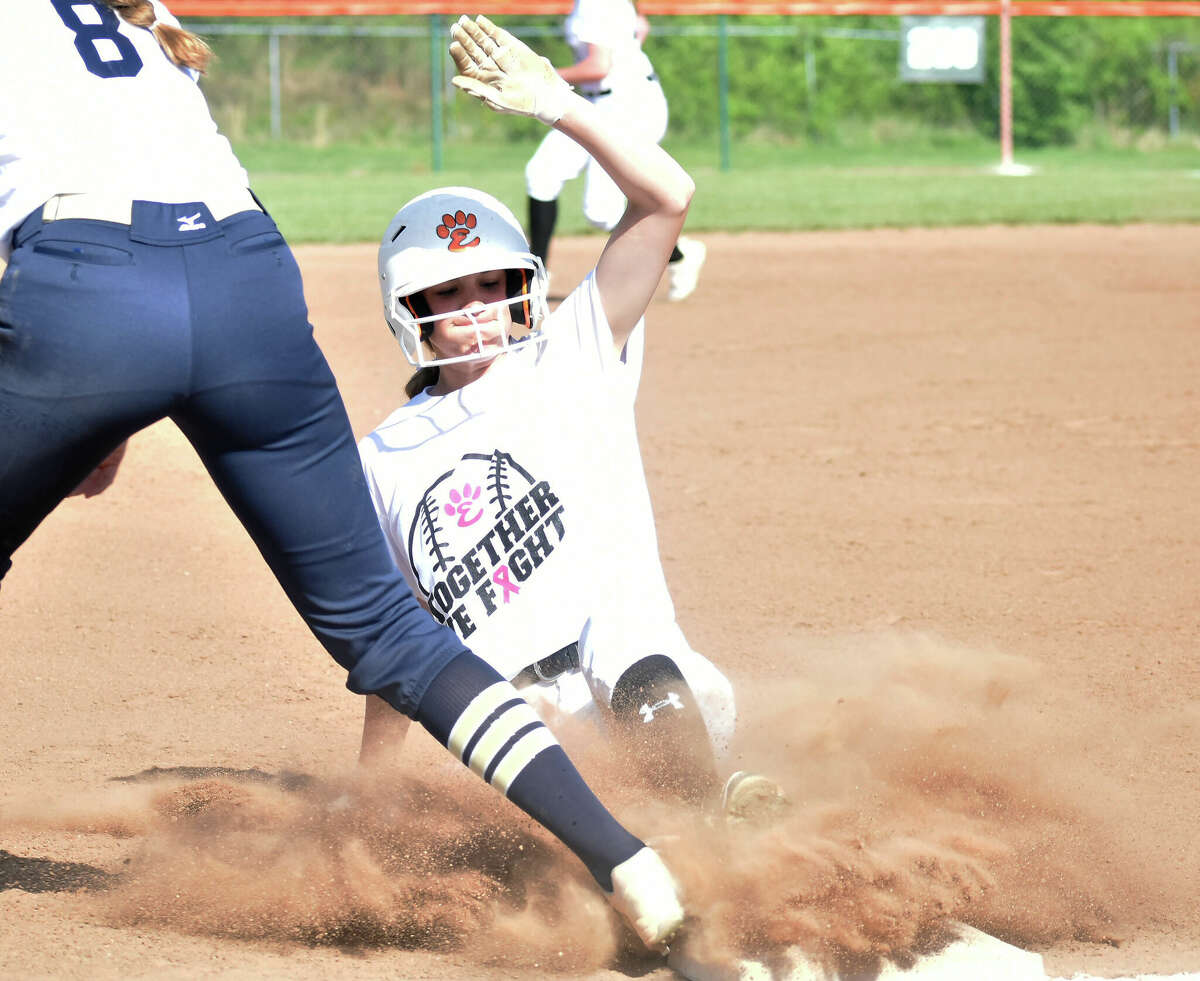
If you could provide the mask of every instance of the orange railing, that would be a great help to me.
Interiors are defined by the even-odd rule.
[[[473,0],[469,3],[440,0],[174,0],[168,4],[175,14],[186,17],[379,15],[476,14],[562,14],[571,10],[571,0]],[[1002,0],[967,0],[944,2],[933,0],[851,0],[843,2],[791,2],[785,0],[639,0],[639,10],[648,15],[715,14],[756,15],[997,15],[1001,12]],[[1143,3],[1118,0],[1012,0],[1010,13],[1014,16],[1120,16],[1125,17],[1200,16],[1200,3],[1189,0],[1147,0]]]

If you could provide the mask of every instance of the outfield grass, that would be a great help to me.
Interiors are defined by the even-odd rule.
[[[1130,149],[1017,151],[1016,162],[1035,168],[1030,176],[1016,177],[994,173],[1000,151],[989,144],[924,149],[739,146],[731,149],[732,167],[723,171],[715,147],[672,146],[697,181],[698,191],[689,217],[688,230],[770,230],[1048,223],[1200,222],[1200,147],[1181,145],[1146,151]],[[375,241],[396,209],[410,197],[437,185],[468,184],[490,190],[524,216],[523,166],[536,144],[511,144],[483,147],[446,145],[440,170],[434,172],[428,145],[409,147],[339,146],[320,149],[280,144],[238,146],[237,151],[251,173],[254,187],[293,243]],[[582,181],[573,181],[560,199],[560,233],[589,232],[580,212]]]

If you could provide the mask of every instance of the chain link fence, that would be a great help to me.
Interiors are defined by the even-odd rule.
[[[995,138],[999,119],[998,32],[994,18],[987,23],[985,78],[978,85],[903,82],[899,68],[899,17],[715,17],[656,18],[646,46],[669,96],[672,140],[709,141],[723,149],[748,141],[769,144],[868,141],[879,144]],[[499,120],[454,96],[445,48],[448,17],[418,17],[192,22],[185,25],[208,39],[218,57],[203,85],[219,125],[234,142],[284,140],[319,146],[337,143],[425,143],[437,150],[443,141],[534,138],[541,128],[530,121]],[[1200,23],[1190,18],[1024,18],[1013,21],[1013,122],[1016,146],[1200,142]],[[571,62],[558,18],[497,18],[558,65]]]

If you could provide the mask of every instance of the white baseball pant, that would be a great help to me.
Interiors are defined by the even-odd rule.
[[[583,204],[584,217],[593,225],[611,231],[624,213],[626,201],[618,187],[599,164],[577,143],[557,130],[550,129],[528,162],[525,171],[527,196],[543,201],[557,200],[567,180],[575,179],[586,170]],[[665,136],[668,120],[668,106],[658,79],[647,79],[622,91],[593,97],[593,104],[607,114],[617,115],[625,127],[635,126],[641,134],[658,142]]]
[[[584,628],[580,643],[581,668],[563,673],[552,682],[535,684],[521,689],[521,694],[547,719],[557,713],[588,720],[607,733],[611,720],[610,704],[613,688],[625,672],[638,661],[655,654],[669,657],[677,666],[690,687],[704,721],[717,763],[728,757],[737,722],[735,695],[731,683],[711,661],[691,648],[675,621],[633,623],[627,619],[592,617]]]

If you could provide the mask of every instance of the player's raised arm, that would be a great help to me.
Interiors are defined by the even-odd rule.
[[[599,162],[629,201],[624,215],[612,233],[597,266],[597,280],[616,345],[619,349],[645,310],[656,289],[684,222],[694,189],[693,180],[673,158],[653,142],[606,120],[589,102],[574,93],[545,58],[540,57],[518,39],[480,15],[474,22],[464,16],[453,26],[450,51],[460,74],[453,79],[455,85],[500,112],[532,116],[575,140]]]

